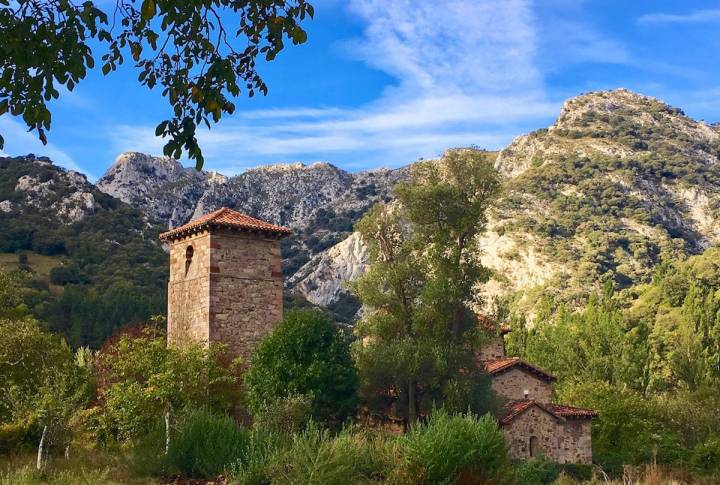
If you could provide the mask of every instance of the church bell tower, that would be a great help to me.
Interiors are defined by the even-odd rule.
[[[291,233],[289,229],[258,220],[228,208],[222,208],[160,235],[160,240],[170,245],[170,276],[168,286],[168,308],[167,333],[169,345],[181,345],[187,341],[225,343],[233,357],[239,356],[247,361],[262,338],[274,328],[283,317],[283,280],[280,264],[281,259],[280,240]]]

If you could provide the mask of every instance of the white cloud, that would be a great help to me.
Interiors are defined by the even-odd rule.
[[[440,3],[430,0],[351,0],[348,10],[365,25],[362,37],[343,43],[341,49],[344,53],[392,76],[396,80],[377,100],[355,108],[304,106],[242,112],[199,135],[208,168],[235,173],[246,167],[283,159],[342,159],[346,167],[398,166],[421,157],[435,157],[448,147],[474,145],[498,149],[534,121],[543,122],[557,113],[560,103],[550,102],[544,97],[541,74],[535,64],[536,48],[534,17],[529,1],[451,0]],[[113,140],[118,150],[161,151],[163,141],[154,137],[152,128],[123,126],[113,129]]]
[[[97,179],[94,175],[89,173],[81,168],[70,155],[52,143],[43,145],[34,133],[28,132],[26,126],[6,116],[0,117],[0,132],[3,136],[5,140],[4,152],[16,156],[31,153],[48,157],[57,165],[73,170],[85,173],[91,181]]]
[[[637,19],[639,23],[648,24],[686,23],[700,23],[720,21],[720,9],[708,9],[704,10],[698,10],[685,14],[653,13],[643,15]]]

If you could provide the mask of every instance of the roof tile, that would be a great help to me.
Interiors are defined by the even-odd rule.
[[[537,375],[547,381],[554,381],[557,379],[553,375],[531,364],[524,361],[517,357],[511,357],[507,358],[483,361],[487,373],[492,374],[496,374],[510,369],[516,367],[520,367],[528,371]]]
[[[196,232],[209,227],[223,227],[256,232],[263,232],[282,237],[291,234],[290,229],[272,224],[246,215],[226,207],[223,207],[211,213],[191,221],[184,225],[160,234],[160,239],[166,241],[178,238],[188,234]]]

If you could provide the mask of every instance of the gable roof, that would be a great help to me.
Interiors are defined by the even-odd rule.
[[[208,228],[226,228],[252,232],[258,232],[279,237],[283,237],[291,233],[290,229],[272,224],[246,215],[227,207],[223,207],[206,215],[191,221],[185,225],[175,228],[163,233],[159,236],[162,241],[168,241],[186,236]]]
[[[517,357],[512,357],[508,358],[498,359],[484,361],[485,370],[488,374],[495,375],[502,373],[514,368],[519,368],[534,375],[547,382],[554,382],[556,377],[540,368],[526,362]]]
[[[510,423],[527,410],[533,407],[537,407],[558,420],[563,420],[563,417],[555,412],[551,407],[540,403],[534,400],[517,400],[513,401],[508,401],[503,407],[503,413],[500,417],[501,424],[505,425]]]

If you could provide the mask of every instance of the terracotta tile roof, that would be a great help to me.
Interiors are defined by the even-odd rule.
[[[513,419],[529,408],[535,405],[535,402],[531,400],[523,400],[519,401],[511,401],[505,404],[503,408],[503,414],[500,418],[501,424],[506,424],[510,423]]]
[[[556,379],[553,375],[535,366],[524,361],[517,357],[512,357],[508,358],[498,359],[484,361],[485,371],[490,374],[497,374],[516,367],[520,367],[525,370],[536,375],[542,379],[551,382],[555,381]]]
[[[589,409],[572,407],[570,406],[565,406],[552,403],[548,405],[548,408],[552,410],[556,414],[563,417],[573,419],[591,419],[596,417],[599,415],[596,411]]]
[[[536,406],[558,419],[562,420],[562,417],[554,412],[549,406],[542,404],[534,400],[516,400],[507,402],[503,407],[503,413],[500,418],[500,422],[504,425],[510,423],[517,417],[530,408]]]
[[[552,403],[546,404],[540,403],[534,400],[513,400],[506,403],[503,407],[503,413],[499,418],[502,425],[508,424],[531,407],[536,406],[560,420],[567,419],[591,419],[598,416],[597,412],[593,410],[559,405]]]
[[[226,207],[223,207],[211,213],[191,221],[184,225],[160,234],[160,239],[164,241],[170,240],[200,231],[200,230],[211,227],[213,228],[220,227],[230,228],[255,232],[262,232],[281,237],[291,234],[290,229],[259,220],[246,215]]]
[[[488,331],[495,333],[498,330],[494,321],[485,314],[479,313],[477,316],[478,323],[484,328]],[[506,325],[501,325],[499,329],[500,335],[504,335],[511,332],[511,328]]]

